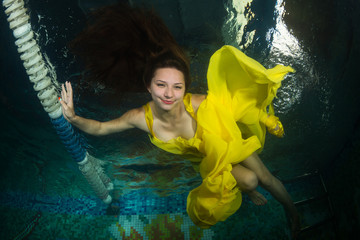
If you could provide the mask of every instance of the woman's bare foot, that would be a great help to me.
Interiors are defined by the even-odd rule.
[[[262,194],[255,190],[248,192],[246,192],[250,198],[252,202],[256,205],[261,206],[266,204],[267,202],[267,200]]]

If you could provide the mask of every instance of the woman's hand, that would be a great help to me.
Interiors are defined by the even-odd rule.
[[[266,126],[268,130],[268,132],[278,137],[283,137],[285,133],[284,134],[284,129],[282,124],[279,119],[279,118],[273,115],[269,115],[266,120],[265,123]]]
[[[67,121],[71,122],[75,119],[76,115],[74,109],[73,98],[73,94],[72,87],[70,82],[66,81],[64,87],[64,84],[62,84],[61,98],[60,101],[62,108],[63,115]]]

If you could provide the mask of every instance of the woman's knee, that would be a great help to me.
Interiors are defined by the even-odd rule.
[[[235,164],[237,165],[233,165],[233,168],[231,172],[235,179],[238,185],[242,191],[251,191],[255,189],[258,185],[258,180],[257,176],[255,172],[239,164]]]
[[[243,192],[244,191],[251,191],[255,189],[258,185],[258,179],[256,175],[253,171],[249,170],[245,170],[247,171],[243,171],[239,174],[235,171],[233,174],[237,182],[237,184]],[[236,168],[235,169],[236,171]]]
[[[242,188],[244,188],[243,191],[250,191],[255,190],[258,185],[258,180],[257,176],[253,171],[249,171],[244,177],[242,183]]]
[[[250,156],[244,161],[241,164],[248,169],[252,171],[256,174],[258,181],[259,185],[263,186],[264,187],[272,186],[277,179],[275,178],[262,162],[258,155],[254,153]]]

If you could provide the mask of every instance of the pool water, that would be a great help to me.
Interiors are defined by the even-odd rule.
[[[359,232],[359,176],[356,171],[359,166],[360,132],[359,134],[360,100],[358,93],[360,89],[358,60],[360,31],[356,26],[359,21],[360,5],[357,1],[311,1],[223,0],[195,0],[148,1],[132,0],[132,4],[143,4],[153,7],[165,21],[179,43],[185,47],[190,56],[193,81],[190,92],[206,93],[206,74],[209,57],[224,44],[236,46],[268,68],[280,63],[292,66],[297,72],[287,76],[275,102],[275,108],[285,127],[285,137],[281,139],[268,135],[265,148],[260,156],[269,169],[284,182],[295,202],[325,194],[323,180],[329,197],[298,205],[303,227],[314,225],[333,215],[331,220],[303,233],[300,237],[304,239],[349,239]],[[200,184],[201,179],[190,163],[178,156],[163,152],[151,145],[146,134],[136,130],[105,137],[97,138],[83,134],[89,153],[104,162],[104,168],[116,187],[111,193],[115,203],[111,209],[98,199],[59,139],[47,115],[42,109],[20,61],[5,14],[0,15],[0,72],[1,134],[0,155],[1,159],[0,206],[1,214],[0,239],[233,239],[291,239],[286,216],[280,204],[263,190],[259,189],[269,201],[265,206],[255,206],[245,195],[241,207],[236,214],[208,229],[200,229],[192,223],[186,212],[186,200],[188,192]],[[30,11],[32,27],[38,34],[37,39],[42,50],[54,67],[59,84],[69,80],[76,86],[81,67],[76,64],[66,45],[82,29],[86,11],[117,1],[68,0],[60,1],[51,0],[43,1],[27,0],[26,5]],[[98,88],[80,88],[75,89],[76,110],[83,116],[103,120],[115,118],[128,109],[141,106],[150,98],[145,94],[133,94],[120,101],[109,91]],[[316,171],[322,174],[295,179],[295,177]]]

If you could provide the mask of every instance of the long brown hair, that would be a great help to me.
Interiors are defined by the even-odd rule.
[[[161,18],[157,16],[153,10],[146,10],[142,8],[136,8],[123,4],[117,4],[99,9],[91,13],[88,19],[88,24],[84,31],[79,34],[76,39],[71,42],[69,46],[72,52],[82,60],[85,66],[85,72],[84,77],[86,82],[93,83],[100,83],[119,92],[135,92],[146,91],[146,83],[152,63],[159,63],[159,60],[169,60],[170,58],[179,63],[169,67],[174,67],[181,66],[179,70],[183,72],[186,80],[190,85],[189,68],[189,61],[181,47],[177,43],[164,23]],[[146,70],[148,75],[144,76]]]

